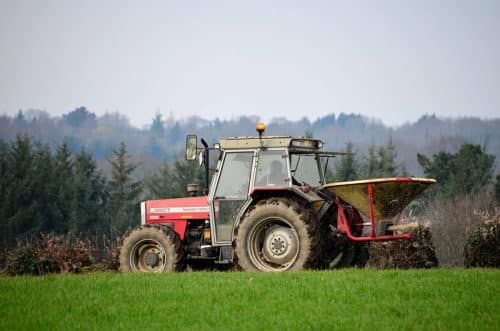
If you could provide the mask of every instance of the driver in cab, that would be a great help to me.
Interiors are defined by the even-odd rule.
[[[257,182],[257,186],[281,186],[286,185],[285,180],[287,176],[284,171],[283,167],[283,163],[277,160],[273,160],[271,163],[267,173],[264,174]]]

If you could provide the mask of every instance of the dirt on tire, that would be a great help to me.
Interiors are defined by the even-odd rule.
[[[233,243],[234,248],[236,265],[242,270],[247,271],[296,271],[308,268],[315,268],[317,265],[317,256],[320,246],[320,236],[316,218],[312,211],[307,207],[292,199],[282,198],[272,198],[259,201],[246,212],[242,218],[235,232],[235,239]],[[253,262],[249,250],[249,239],[250,235],[262,220],[273,218],[285,220],[289,227],[295,231],[298,241],[298,252],[296,257],[290,265],[284,269],[274,269],[270,268],[266,269]]]

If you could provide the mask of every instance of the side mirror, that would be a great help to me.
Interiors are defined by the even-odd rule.
[[[186,160],[195,160],[197,156],[197,136],[195,135],[187,135],[186,138],[186,145],[185,156]]]

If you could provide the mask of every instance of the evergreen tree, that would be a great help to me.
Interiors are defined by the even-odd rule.
[[[162,119],[162,115],[158,112],[153,119],[152,123],[149,137],[148,150],[156,159],[160,160],[165,154],[164,148],[163,146],[165,142],[165,131],[164,122]]]
[[[494,166],[495,156],[486,154],[480,145],[464,144],[455,155],[453,168],[456,170],[450,175],[450,190],[463,194],[477,193],[485,188],[490,183],[493,174]]]
[[[34,144],[29,136],[25,135],[18,135],[13,143],[11,144],[7,154],[7,175],[5,179],[7,184],[4,190],[5,204],[3,209],[7,231],[7,239],[12,242],[17,235],[34,233],[44,230],[52,230],[53,226],[52,222],[53,216],[53,193],[49,184],[53,178],[52,173],[52,161],[49,148],[40,144]]]
[[[396,162],[397,155],[395,147],[391,138],[390,140],[389,138],[388,145],[379,147],[377,151],[373,145],[369,148],[367,158],[366,156],[364,164],[362,167],[362,173],[364,178],[371,178],[394,177],[399,175],[398,166]]]
[[[49,147],[38,142],[34,142],[28,135],[18,135],[13,143],[8,145],[0,140],[0,243],[4,248],[14,243],[16,237],[37,233],[42,231],[64,233],[68,231],[78,232],[102,229],[106,199],[106,181],[104,177],[97,169],[94,161],[91,156],[83,151],[74,158],[65,142],[58,147],[55,156],[51,153]]]
[[[169,128],[168,133],[168,141],[174,144],[180,141],[180,138],[184,136],[184,135],[180,126],[180,125],[179,121],[175,121],[175,123]]]
[[[73,127],[78,128],[85,126],[89,126],[92,127],[96,125],[96,117],[95,113],[90,112],[83,106],[75,109],[67,114],[63,115],[63,120],[69,125]]]
[[[374,147],[373,145],[369,147],[368,154],[365,160],[363,168],[363,177],[366,178],[374,178],[376,175],[378,168],[378,162],[377,157],[375,153],[375,145]]]
[[[400,168],[400,174],[398,174],[402,177],[410,177],[410,175],[408,171],[404,162],[402,162]]]
[[[377,172],[376,170],[377,177],[393,177],[398,175],[398,167],[396,163],[396,156],[397,158],[395,147],[393,143],[392,138],[390,138],[388,144],[384,147],[380,147],[378,150],[378,159]]]
[[[173,197],[182,197],[187,195],[186,189],[188,184],[198,184],[202,189],[204,185],[204,173],[203,168],[199,166],[197,162],[189,162],[184,160],[182,161],[177,160],[174,165],[174,171],[173,190]]]
[[[53,231],[58,232],[64,232],[66,228],[58,228],[55,217],[57,213],[57,202],[55,198],[56,194],[55,188],[53,184],[56,176],[54,169],[54,158],[48,145],[44,145],[37,141],[34,145],[34,161],[31,175],[31,179],[34,190],[35,203],[38,209],[38,213],[42,220],[42,225],[41,229],[33,228],[33,231],[38,232],[42,231],[47,232]]]
[[[130,156],[127,151],[125,143],[121,142],[119,148],[113,151],[113,156],[109,159],[112,169],[112,179],[110,183],[110,199],[108,208],[108,212],[112,219],[110,223],[112,235],[120,235],[128,228],[136,224],[139,220],[137,211],[138,197],[142,190],[141,183],[133,179],[132,174],[137,166],[129,160]]]
[[[96,164],[89,153],[82,149],[75,157],[74,164],[74,177],[73,181],[74,189],[73,193],[74,197],[71,210],[70,225],[69,230],[72,232],[79,232],[110,233],[110,228],[109,224],[111,219],[106,217],[106,205],[108,197],[107,184],[105,177],[97,168]]]
[[[432,160],[421,154],[417,154],[417,160],[424,170],[426,176],[437,179],[437,185],[434,186],[431,192],[438,194],[444,197],[452,197],[456,195],[475,194],[484,189],[490,183],[493,171],[495,157],[486,153],[479,145],[463,144],[455,155],[445,152],[441,152],[434,154]]]
[[[186,189],[188,184],[198,184],[202,189],[204,186],[204,173],[203,168],[199,166],[196,162],[178,161],[180,160],[175,161],[174,165],[171,167],[165,159],[159,171],[146,181],[147,190],[151,198],[157,199],[185,197],[187,193]]]
[[[52,183],[55,194],[54,219],[54,226],[57,232],[67,232],[69,228],[69,224],[71,215],[71,209],[73,205],[74,195],[74,179],[72,155],[65,140],[58,148],[55,156],[54,165],[54,179]]]
[[[16,124],[16,126],[21,127],[25,124],[26,124],[26,120],[24,115],[22,111],[23,110],[19,110],[14,119],[14,124]]]
[[[335,175],[335,181],[347,181],[356,179],[359,177],[358,172],[358,166],[354,156],[353,148],[353,144],[351,142],[347,142],[345,152],[350,154],[342,156],[340,162],[336,168]]]
[[[150,179],[146,181],[146,185],[151,198],[154,199],[161,199],[168,198],[176,196],[174,184],[175,182],[175,176],[171,171],[167,161],[165,160],[157,173],[153,175]]]
[[[33,147],[30,138],[25,135],[18,135],[13,143],[11,143],[8,155],[8,163],[7,182],[5,202],[6,225],[7,229],[9,242],[12,242],[16,236],[28,230],[27,219],[31,219],[32,223],[41,223],[34,210],[31,210],[31,203],[34,199],[32,185],[28,177],[31,173],[33,160]]]
[[[8,150],[8,145],[0,138],[0,250],[7,246],[8,240],[8,231],[5,208],[7,203],[6,196],[8,185],[10,184],[8,179],[9,173],[8,162],[7,158]]]
[[[161,113],[158,112],[153,119],[152,125],[151,128],[151,133],[156,136],[161,137],[165,136],[164,135],[165,128],[164,127],[164,120],[163,122]]]
[[[417,153],[417,160],[421,167],[423,168],[425,175],[433,178],[437,180],[437,186],[442,186],[448,181],[450,174],[455,169],[452,169],[452,164],[454,158],[452,154],[442,151],[438,153],[433,155],[432,161],[426,156],[422,154]]]

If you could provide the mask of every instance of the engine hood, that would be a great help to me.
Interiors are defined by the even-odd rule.
[[[146,201],[146,218],[151,221],[156,222],[161,221],[185,219],[209,219],[209,215],[208,196],[198,196],[196,197],[192,197],[171,199],[151,200]]]

